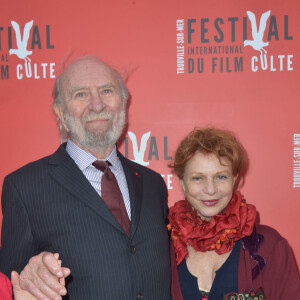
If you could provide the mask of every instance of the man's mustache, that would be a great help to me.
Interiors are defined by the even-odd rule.
[[[104,119],[109,120],[113,120],[114,116],[114,114],[113,112],[103,111],[98,113],[92,112],[83,118],[82,120],[84,123],[86,122],[98,120]]]

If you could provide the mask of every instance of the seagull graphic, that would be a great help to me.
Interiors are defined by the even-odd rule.
[[[133,161],[140,164],[144,166],[148,166],[149,164],[149,162],[145,162],[144,160],[144,156],[147,145],[147,142],[150,136],[151,132],[151,131],[148,132],[142,135],[141,141],[140,150],[138,150],[137,140],[136,135],[132,132],[128,131],[128,134],[132,142],[134,159]]]
[[[16,37],[16,42],[18,49],[10,49],[9,52],[10,55],[14,54],[18,56],[20,59],[24,59],[26,63],[31,61],[27,56],[32,54],[32,51],[28,51],[27,49],[27,45],[31,28],[33,24],[33,20],[29,21],[31,22],[26,23],[24,28],[23,35],[23,39],[21,39],[21,37],[20,28],[18,23],[14,21],[10,21],[15,31]]]
[[[244,46],[250,45],[251,46],[262,54],[267,52],[263,47],[269,46],[269,42],[264,42],[263,40],[264,32],[266,27],[266,23],[270,15],[270,10],[264,13],[263,13],[261,17],[259,26],[259,30],[257,32],[257,27],[255,14],[250,11],[247,11],[247,14],[250,20],[252,29],[252,36],[253,40],[245,40],[244,42]]]

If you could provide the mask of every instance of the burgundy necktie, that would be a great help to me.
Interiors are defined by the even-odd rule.
[[[109,167],[111,165],[109,161],[100,161],[98,160],[93,163],[93,166],[104,173],[101,180],[101,196],[104,201],[113,214],[120,224],[128,236],[130,235],[130,221],[127,213],[122,195],[115,176],[112,172]]]

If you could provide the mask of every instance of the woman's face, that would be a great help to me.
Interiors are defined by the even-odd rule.
[[[187,163],[185,167],[183,179],[179,181],[187,200],[197,212],[201,219],[209,221],[213,216],[220,213],[225,208],[232,198],[233,189],[237,176],[234,177],[232,173],[232,164],[226,157],[222,157],[221,160],[222,164],[220,164],[218,157],[214,154],[205,154],[197,151],[191,159]]]

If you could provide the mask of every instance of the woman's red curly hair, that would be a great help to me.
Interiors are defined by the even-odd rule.
[[[198,151],[207,154],[216,154],[221,164],[221,157],[225,157],[232,163],[232,172],[234,176],[238,176],[236,183],[237,188],[240,179],[244,177],[248,167],[248,158],[245,150],[232,132],[226,130],[215,128],[195,128],[182,140],[177,149],[175,155],[174,163],[169,166],[174,169],[174,170],[179,179],[183,179],[185,167],[187,163],[194,155]]]

